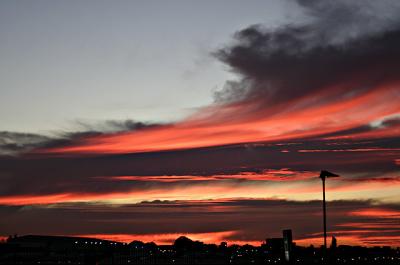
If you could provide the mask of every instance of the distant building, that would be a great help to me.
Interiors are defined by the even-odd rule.
[[[293,251],[292,232],[292,230],[288,229],[284,230],[283,231],[283,239],[284,251],[285,261],[290,262],[293,258],[292,259]]]
[[[8,250],[4,251],[2,256],[0,250],[0,264],[85,264],[96,264],[101,260],[112,255],[111,253],[116,250],[125,246],[123,243],[93,238],[58,236],[28,235],[22,236],[12,237],[7,240],[7,244]],[[13,253],[12,255],[8,255],[7,253]]]
[[[158,264],[268,264],[272,265],[285,264],[307,265],[312,264],[326,264],[357,265],[361,264],[378,265],[400,265],[400,253],[399,248],[383,247],[374,247],[368,248],[360,246],[349,246],[343,245],[337,246],[336,237],[332,238],[331,249],[297,246],[292,241],[292,232],[288,230],[283,230],[283,238],[270,238],[259,247],[248,245],[229,245],[222,243],[219,247],[215,244],[207,244],[184,237],[178,238],[173,245],[164,245],[158,246],[154,243],[146,243],[139,241],[134,241],[129,244],[121,243],[93,238],[31,235],[10,237],[6,242],[0,243],[0,265],[18,264],[23,265],[40,264],[103,265]]]
[[[337,248],[337,240],[335,236],[332,236],[331,246],[331,250],[332,248],[333,250]]]
[[[15,245],[26,248],[47,248],[51,249],[56,248],[64,248],[68,247],[79,248],[97,248],[109,246],[119,246],[123,245],[123,243],[93,238],[78,237],[58,236],[31,235],[30,235],[23,236],[18,236],[10,238],[6,241],[10,244]]]
[[[274,256],[279,256],[280,258],[283,254],[284,250],[283,242],[283,238],[267,238],[266,240],[265,247],[266,249],[269,253],[270,254]]]

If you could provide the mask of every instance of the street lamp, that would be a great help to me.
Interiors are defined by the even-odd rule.
[[[327,239],[326,222],[326,209],[325,190],[325,179],[331,177],[339,177],[339,175],[329,172],[325,170],[322,170],[319,177],[320,177],[322,181],[323,195],[323,219],[324,237],[324,245],[325,251],[327,248]]]

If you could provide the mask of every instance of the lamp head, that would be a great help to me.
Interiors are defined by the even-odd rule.
[[[323,180],[325,180],[325,178],[334,177],[339,177],[339,175],[335,174],[325,170],[322,170],[319,177]]]

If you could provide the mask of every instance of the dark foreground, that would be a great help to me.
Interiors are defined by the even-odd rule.
[[[145,243],[138,241],[134,241],[128,244],[104,240],[85,238],[45,236],[23,236],[10,238],[4,243],[0,244],[0,264],[137,264],[390,264],[400,264],[400,250],[387,247],[376,247],[372,248],[345,246],[334,247],[326,251],[322,248],[292,246],[291,253],[287,253],[290,261],[286,261],[284,247],[279,239],[272,239],[258,247],[247,245],[241,246],[233,245],[229,246],[224,242],[219,245],[211,244],[206,244],[183,237],[178,238],[173,245],[157,245],[153,243]]]

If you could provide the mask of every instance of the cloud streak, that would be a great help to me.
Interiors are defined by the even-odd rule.
[[[307,245],[312,241],[318,245],[322,244],[321,232],[321,206],[320,201],[311,201],[299,202],[283,200],[229,199],[225,200],[191,201],[158,201],[127,205],[89,204],[56,204],[49,207],[0,207],[1,214],[5,217],[0,220],[0,235],[17,229],[23,234],[49,234],[82,235],[107,239],[113,238],[124,241],[138,240],[153,241],[160,243],[169,243],[179,235],[185,234],[195,239],[203,240],[209,243],[218,243],[223,240],[232,243],[247,243],[260,244],[265,238],[280,236],[281,229],[292,228],[294,232],[294,239],[303,245]],[[346,243],[355,244],[377,245],[388,242],[394,246],[398,244],[399,234],[398,223],[388,217],[392,218],[392,213],[398,214],[400,210],[398,206],[387,204],[376,205],[373,201],[334,201],[328,203],[329,214],[328,225],[330,233],[338,236],[340,244]],[[383,216],[374,213],[381,212],[383,208],[385,213],[391,213]],[[49,225],[58,222],[58,226]],[[163,226],[158,225],[162,219]],[[264,226],[267,221],[269,226]]]

